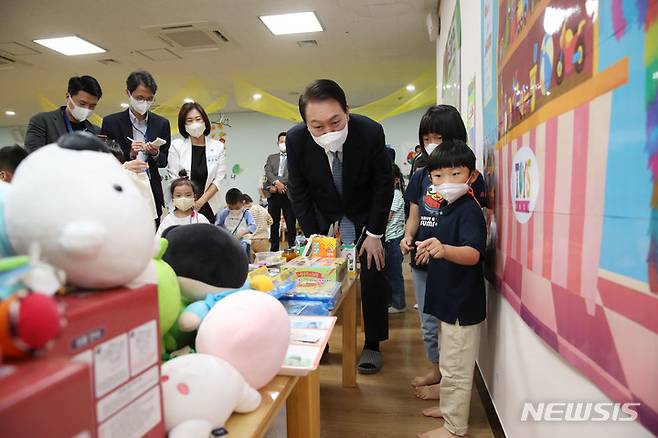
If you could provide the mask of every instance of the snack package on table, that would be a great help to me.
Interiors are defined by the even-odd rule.
[[[338,257],[346,259],[347,263],[347,268],[350,278],[354,278],[358,270],[358,265],[359,263],[357,255],[357,250],[354,244],[344,245],[340,246],[338,253]]]
[[[336,305],[341,296],[342,292],[341,283],[333,281],[321,280],[300,279],[295,287],[285,294],[281,299],[286,300],[320,301],[326,304],[329,310],[333,309]]]
[[[269,268],[263,266],[251,271],[248,275],[247,282],[252,289],[260,290],[264,292],[268,292],[276,298],[279,299],[295,287],[296,283],[295,271],[287,267]]]
[[[347,260],[340,258],[319,258],[299,257],[287,263],[286,266],[293,269],[298,279],[307,278],[313,279],[328,280],[342,282],[347,272]]]
[[[312,235],[308,240],[302,256],[309,257],[331,258],[335,258],[337,254],[337,242],[335,238],[331,237],[316,235]]]
[[[278,251],[276,252],[261,252],[256,254],[255,265],[260,266],[278,266],[284,264],[286,261],[285,257],[283,257],[283,251]]]

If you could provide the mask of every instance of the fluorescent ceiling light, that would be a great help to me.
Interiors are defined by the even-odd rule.
[[[253,99],[256,100],[260,100],[262,97],[263,96],[259,93],[254,93],[252,96]]]
[[[406,86],[406,90],[410,92],[412,92],[416,90],[415,86],[412,84],[410,84]]]
[[[5,114],[8,116],[13,116],[17,114],[13,111],[9,110],[4,112],[6,113]]]
[[[193,99],[189,98],[185,98],[184,101],[184,103],[193,103],[194,101]]]
[[[283,14],[277,15],[259,16],[260,19],[274,35],[281,35],[302,33],[319,32],[324,31],[314,12],[300,12],[302,13]]]
[[[86,54],[101,53],[106,52],[106,50],[76,36],[66,36],[66,37],[42,39],[34,40],[34,42],[68,56],[73,56]]]
[[[119,105],[123,108],[128,108],[129,106],[129,104],[127,103],[122,103]]]

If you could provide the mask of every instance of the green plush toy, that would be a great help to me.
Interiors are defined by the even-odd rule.
[[[168,341],[166,335],[175,324],[181,311],[181,295],[179,283],[176,274],[169,264],[162,260],[162,258],[168,247],[168,241],[162,237],[160,240],[160,250],[153,262],[155,266],[158,280],[158,293],[160,324],[160,333],[163,338],[163,347],[166,348]]]

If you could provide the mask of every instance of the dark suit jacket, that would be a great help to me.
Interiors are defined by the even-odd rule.
[[[64,120],[65,114],[64,115],[65,107],[63,106],[53,111],[38,113],[31,118],[28,124],[25,139],[25,147],[30,153],[43,146],[56,142],[61,136],[68,133],[66,124]],[[97,135],[101,130],[86,119],[85,123],[85,130]]]
[[[366,117],[350,113],[347,138],[343,148],[343,198],[339,195],[334,183],[328,159],[324,149],[316,144],[304,123],[299,124],[287,131],[286,142],[288,150],[289,194],[297,217],[305,234],[326,233],[330,225],[345,215],[359,228],[365,226],[370,233],[383,235],[385,232],[393,196],[393,177],[390,159],[385,149],[384,131],[380,124]]]
[[[163,168],[167,167],[168,152],[171,142],[171,133],[170,124],[168,120],[154,113],[149,113],[148,117],[147,128],[148,140],[152,141],[159,137],[166,141],[166,144],[160,147],[160,152],[156,159],[149,157],[148,161],[151,179],[151,187],[159,214],[161,212],[161,208],[164,204],[164,198],[161,183],[161,178],[157,168]],[[120,144],[126,160],[130,160],[131,143],[128,137],[133,137],[133,127],[128,113],[129,109],[124,111],[106,116],[103,121],[100,133],[114,140]]]
[[[287,186],[288,184],[288,167],[287,162],[284,169],[284,173],[282,177],[279,177],[278,174],[280,162],[280,155],[278,152],[277,154],[273,154],[268,157],[264,168],[265,170],[266,181],[264,182],[263,187],[266,198],[268,198],[273,194],[269,192],[269,188],[277,180]]]

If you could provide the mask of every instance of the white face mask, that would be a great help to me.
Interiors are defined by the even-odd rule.
[[[444,183],[442,184],[433,186],[433,191],[439,194],[450,203],[452,203],[467,193],[470,187],[467,183]]]
[[[149,110],[153,103],[154,102],[144,101],[139,101],[132,97],[132,95],[129,95],[129,97],[130,107],[136,112],[141,115],[142,115],[146,114]]]
[[[339,131],[329,132],[318,137],[311,135],[315,142],[326,150],[330,152],[335,152],[339,151],[345,142],[348,135],[348,124],[346,123],[345,127]]]
[[[286,144],[285,142],[283,143],[279,143],[278,146],[281,153],[286,153]]]
[[[206,127],[205,123],[201,122],[193,122],[191,123],[186,125],[185,128],[188,134],[193,137],[197,138],[204,134]]]
[[[82,122],[86,120],[93,112],[93,110],[81,107],[76,105],[72,98],[69,95],[68,100],[72,107],[68,107],[71,114],[78,122]]]
[[[184,212],[189,210],[193,208],[195,202],[194,198],[188,197],[178,197],[180,198],[175,198],[173,199],[173,203],[176,208],[177,209]]]
[[[432,154],[432,152],[440,145],[435,143],[431,143],[426,145],[425,144],[425,149],[428,156]]]

